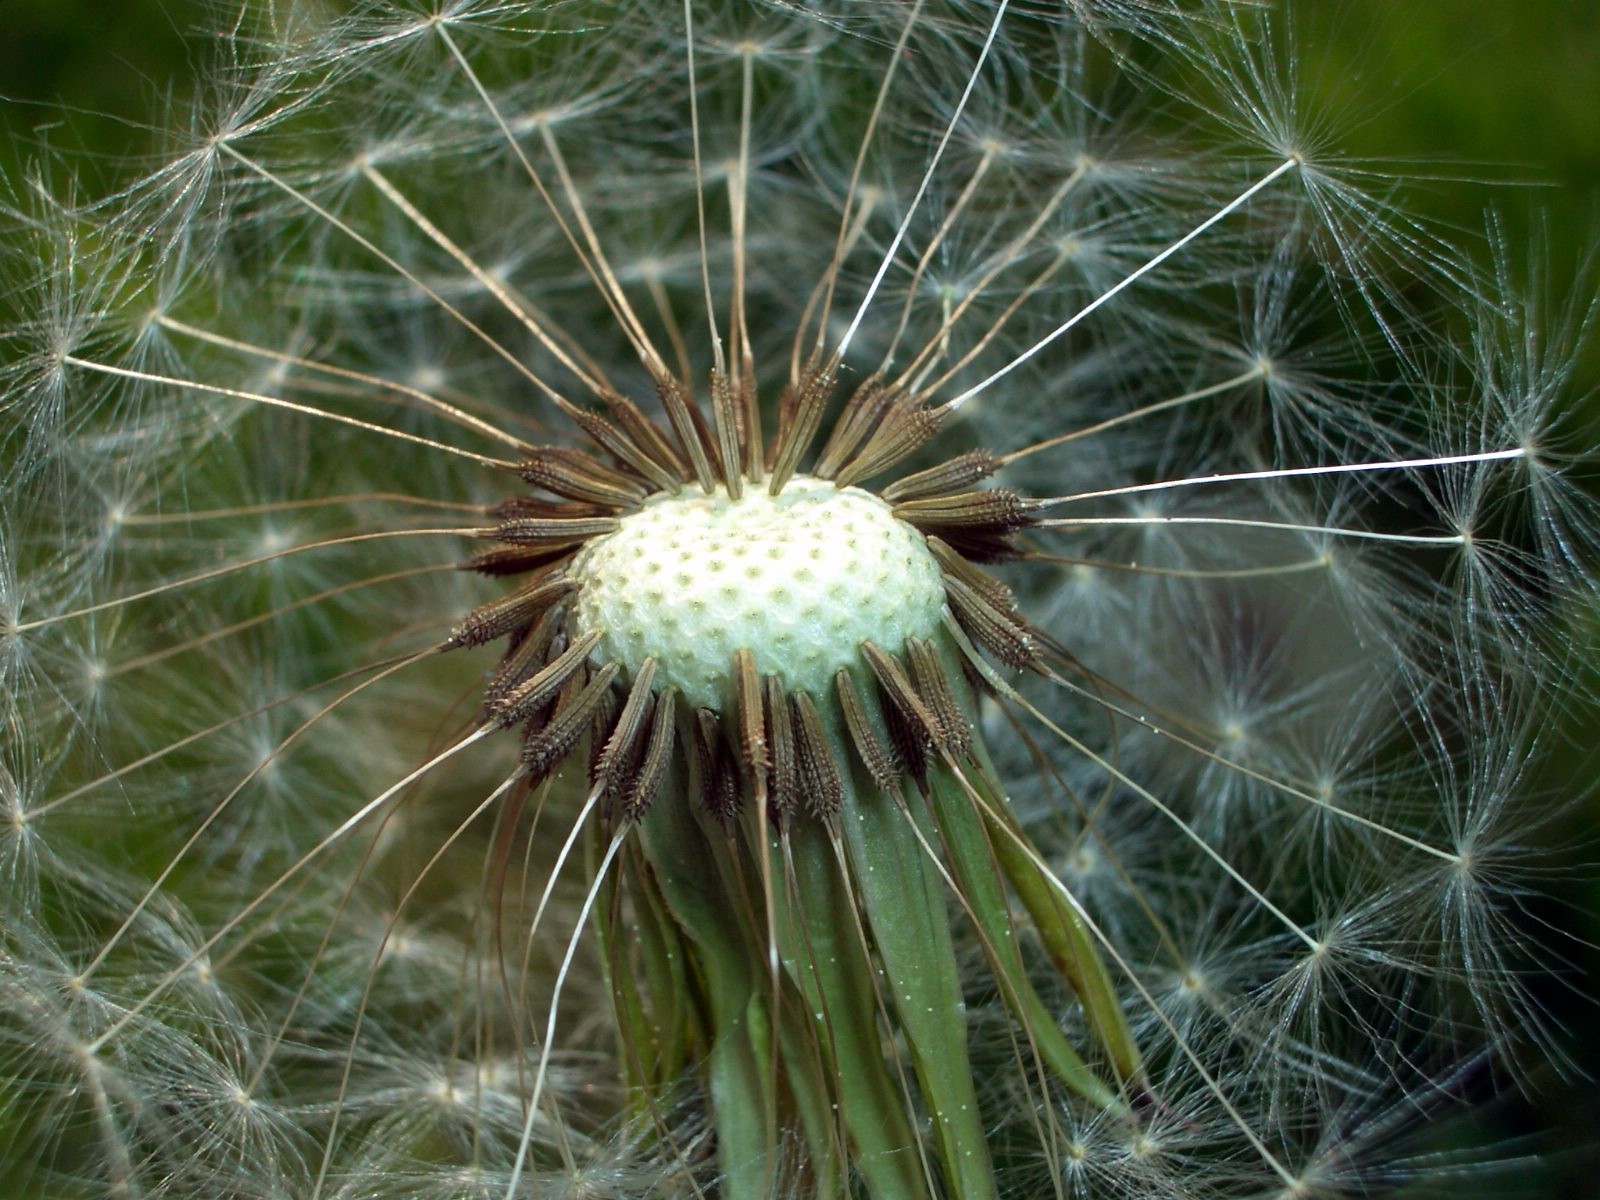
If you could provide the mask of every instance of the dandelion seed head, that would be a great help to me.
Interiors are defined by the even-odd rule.
[[[368,1196],[915,1194],[1220,1197],[1372,1193],[1426,1172],[1406,1158],[1417,1120],[1476,1102],[1460,1073],[1557,1041],[1532,994],[1538,968],[1520,909],[1538,888],[1540,727],[1573,696],[1571,614],[1589,598],[1600,525],[1577,478],[1593,454],[1568,415],[1586,316],[1561,324],[1404,213],[1393,180],[1340,158],[1333,111],[1309,99],[1302,55],[1255,6],[1089,3],[614,6],[457,1],[320,16],[290,4],[245,13],[194,116],[173,119],[167,161],[98,201],[40,186],[20,214],[32,267],[0,391],[0,903],[0,1099],[31,1163],[84,1194]],[[685,513],[805,506],[829,511],[690,530]],[[1471,323],[1469,345],[1447,339],[1437,298]]]

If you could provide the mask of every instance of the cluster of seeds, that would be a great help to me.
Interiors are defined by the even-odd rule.
[[[928,759],[965,758],[971,738],[954,683],[934,645],[949,613],[965,647],[982,644],[1010,667],[1033,665],[1036,643],[1006,586],[973,564],[1008,558],[1029,506],[1012,490],[970,490],[994,472],[998,458],[975,451],[896,481],[877,496],[854,485],[892,469],[938,432],[939,414],[870,380],[851,396],[812,474],[794,473],[830,397],[831,369],[812,370],[784,399],[780,430],[758,461],[747,445],[719,446],[678,381],[663,377],[657,389],[678,417],[667,432],[626,401],[612,404],[615,423],[592,411],[573,414],[608,461],[568,448],[537,447],[518,471],[544,494],[515,497],[497,508],[498,524],[483,534],[497,545],[468,560],[470,570],[523,579],[514,592],[478,607],[461,623],[450,644],[467,647],[505,638],[510,646],[487,687],[486,716],[497,726],[523,728],[523,764],[534,781],[548,777],[587,738],[592,782],[632,820],[641,817],[658,794],[679,743],[703,806],[731,820],[751,794],[779,813],[836,810],[841,770],[824,728],[839,725],[862,766],[883,790],[897,792],[904,773],[925,780]],[[879,693],[869,710],[856,678],[864,667]],[[727,398],[733,390],[719,377],[712,396]],[[868,714],[881,706],[887,739]],[[747,426],[716,413],[742,439]],[[979,665],[967,662],[963,674],[981,683]]]

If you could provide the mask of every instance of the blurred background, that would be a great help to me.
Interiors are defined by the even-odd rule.
[[[1351,159],[1372,159],[1406,177],[1405,203],[1457,243],[1489,261],[1485,214],[1495,212],[1514,258],[1542,272],[1552,314],[1594,302],[1600,217],[1600,2],[1591,0],[1290,0],[1281,6],[1295,36],[1308,94],[1303,113],[1336,113],[1334,148]],[[210,30],[226,16],[222,6],[191,0],[0,0],[0,174],[9,180],[0,198],[26,188],[26,163],[54,158],[69,163],[84,196],[102,195],[159,149],[163,111],[189,97],[210,53]],[[1600,974],[1600,878],[1596,878],[1600,719],[1592,702],[1551,715],[1561,745],[1542,783],[1553,797],[1581,797],[1545,835],[1568,864],[1528,914],[1529,928],[1554,927],[1555,950],[1571,965],[1565,976],[1535,980],[1535,992],[1566,1030],[1574,1061],[1568,1069],[1535,1058],[1529,1076],[1465,1128],[1439,1130],[1439,1150],[1487,1149],[1492,1157],[1523,1160],[1519,1167],[1406,1194],[1583,1200],[1600,1195],[1600,1038],[1595,986]],[[1600,430],[1600,339],[1591,338],[1576,385],[1593,430]],[[1590,695],[1600,691],[1599,652],[1589,655]],[[1592,615],[1582,636],[1600,648],[1600,616]]]

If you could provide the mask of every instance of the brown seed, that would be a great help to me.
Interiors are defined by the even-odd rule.
[[[971,727],[958,701],[943,660],[933,643],[910,637],[906,645],[913,680],[920,696],[933,716],[937,732],[934,744],[940,752],[958,760],[965,759],[971,751],[972,741]]]
[[[627,435],[599,414],[582,410],[574,410],[571,414],[573,420],[590,439],[615,458],[625,463],[661,490],[675,490],[684,480],[671,470],[659,463],[643,450]]]
[[[996,610],[987,599],[961,579],[946,574],[944,581],[946,594],[951,610],[962,629],[1006,666],[1019,670],[1037,668],[1040,664],[1039,650],[1026,625],[1019,619]]]
[[[748,649],[740,649],[734,656],[734,668],[739,736],[738,757],[751,782],[753,794],[760,800],[766,797],[768,775],[772,762],[766,736],[761,683],[757,673],[753,656]]]
[[[878,790],[890,795],[898,794],[902,762],[891,747],[878,737],[874,721],[849,671],[841,670],[835,675],[835,684],[847,730],[859,760]]]
[[[812,473],[820,478],[834,478],[849,457],[872,430],[898,394],[884,385],[881,375],[874,374],[863,381],[850,396],[835,422]]]
[[[799,785],[808,813],[814,817],[826,820],[833,818],[841,808],[843,793],[840,770],[819,714],[810,696],[804,692],[796,692],[791,696]]]
[[[522,750],[521,759],[524,766],[535,780],[542,780],[556,769],[586,730],[603,696],[619,671],[617,663],[607,663],[598,669],[583,687],[574,693],[570,689],[564,692],[548,722],[542,726],[530,725]],[[574,674],[572,682],[582,677]]]
[[[565,616],[565,601],[558,601],[541,615],[527,631],[515,640],[501,661],[485,691],[484,706],[486,715],[491,714],[516,686],[547,662],[551,648],[561,649],[566,640],[559,636]]]
[[[621,799],[636,769],[654,701],[652,687],[657,668],[656,660],[648,657],[640,667],[620,714],[597,754],[591,773],[591,781],[602,786],[608,805]]]
[[[614,506],[565,500],[555,500],[532,496],[520,495],[506,499],[492,509],[490,514],[498,519],[535,518],[602,517],[614,515]]]
[[[718,718],[711,709],[701,708],[696,711],[691,749],[692,774],[701,807],[719,820],[726,828],[736,819],[742,805],[737,766],[724,738]]]
[[[978,594],[999,613],[1010,615],[1017,613],[1017,603],[1013,592],[1004,583],[981,570],[940,537],[930,535],[926,539],[928,547],[938,560],[946,576],[957,578]]]
[[[623,820],[636,823],[643,818],[658,795],[670,766],[676,736],[675,717],[676,690],[668,689],[658,698],[652,719],[648,742],[623,806]]]
[[[698,484],[703,491],[711,492],[719,478],[715,460],[715,448],[711,433],[699,408],[687,394],[684,384],[671,375],[662,374],[654,378],[655,387],[679,445],[687,454]]]
[[[1013,490],[1001,488],[966,492],[906,501],[894,505],[893,512],[896,517],[920,528],[957,529],[975,529],[996,532],[1015,530],[1032,523],[1034,507]]]
[[[951,549],[971,563],[992,564],[1017,558],[1021,552],[1017,544],[1017,530],[992,530],[943,526],[918,525],[926,537],[937,536],[947,543]]]
[[[918,694],[899,661],[869,642],[862,645],[862,651],[886,699],[882,707],[886,727],[904,770],[925,794],[927,790],[928,751],[939,739],[938,725],[932,713]]]
[[[889,736],[889,743],[901,764],[901,771],[913,781],[921,793],[928,794],[928,766],[931,741],[926,730],[886,698],[881,707],[884,723]]]
[[[832,371],[808,365],[795,389],[792,413],[789,422],[780,423],[779,433],[774,443],[774,462],[769,487],[770,494],[777,495],[793,474],[801,457],[814,439],[835,384],[835,376]]]
[[[575,555],[582,542],[575,542],[570,544],[540,547],[500,547],[478,553],[461,564],[459,569],[472,571],[491,577],[505,577],[554,566]]]
[[[841,486],[858,484],[898,465],[935,437],[944,424],[947,409],[924,409],[918,396],[898,400],[891,404],[878,427],[858,454],[841,468],[836,477]]]
[[[501,701],[492,707],[493,719],[503,728],[515,726],[529,719],[553,700],[570,678],[580,670],[602,636],[599,632],[590,632],[575,642],[550,663],[519,684]]]
[[[588,753],[586,767],[591,787],[595,781],[599,756],[616,728],[621,704],[614,689],[609,689],[603,693],[590,719],[588,734]],[[608,804],[606,810],[609,814],[614,809]]]
[[[710,387],[714,429],[717,437],[717,458],[722,469],[722,481],[732,499],[738,500],[742,494],[742,446],[740,438],[741,423],[732,386],[725,372],[715,369],[711,375]]]
[[[760,481],[763,471],[763,455],[760,406],[754,375],[752,359],[745,355],[737,387],[740,402],[738,412],[740,441],[745,451],[745,473],[750,479]]]
[[[673,475],[679,484],[688,480],[689,465],[671,443],[671,439],[656,423],[647,417],[635,402],[619,393],[608,389],[601,393],[600,398],[616,422],[634,443],[659,466]]]
[[[517,471],[527,483],[568,499],[609,508],[627,508],[637,505],[647,494],[647,488],[638,480],[606,466],[591,456],[577,450],[561,447],[539,447],[519,466]]]
[[[763,682],[764,697],[765,735],[772,761],[769,801],[772,815],[780,819],[792,812],[798,800],[798,770],[793,722],[787,697],[778,676],[768,675]]]
[[[939,726],[934,714],[920,696],[899,660],[869,641],[861,646],[863,655],[893,708],[905,716],[927,743],[937,743],[939,736]]]
[[[486,603],[473,610],[463,621],[444,646],[450,649],[480,645],[531,625],[547,608],[576,589],[576,584],[561,571],[529,582],[507,596]]]
[[[572,545],[614,532],[621,526],[615,517],[602,517],[538,518],[516,518],[502,522],[491,535],[495,540],[512,545],[550,547]]]
[[[985,450],[975,449],[945,462],[904,477],[882,488],[881,497],[892,504],[918,499],[944,495],[968,489],[993,475],[1002,462],[999,458]]]

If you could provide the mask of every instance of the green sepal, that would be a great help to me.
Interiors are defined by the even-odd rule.
[[[798,989],[833,1073],[840,1117],[855,1149],[854,1162],[874,1200],[926,1200],[927,1191],[915,1133],[907,1116],[906,1101],[889,1073],[879,1028],[871,962],[859,918],[842,872],[843,850],[821,821],[795,821],[788,834],[794,903],[785,894],[779,899],[778,926],[785,969]]]
[[[965,907],[981,933],[985,952],[1006,1005],[1022,1026],[1026,1039],[1061,1082],[1084,1098],[1111,1112],[1126,1110],[1125,1101],[1093,1071],[1059,1027],[1057,1020],[1028,978],[1016,936],[1016,928],[998,868],[996,850],[971,799],[949,769],[941,766],[930,770],[930,804],[949,864],[962,892]],[[976,772],[967,771],[969,781]]]
[[[921,841],[934,842],[936,835],[927,819],[908,809],[901,797],[881,794],[851,754],[838,821],[854,888],[884,969],[894,1008],[914,1062],[917,1081],[932,1120],[949,1192],[959,1200],[984,1200],[995,1196],[995,1185],[968,1056],[964,1001],[947,912],[946,885]],[[844,745],[842,730],[831,731],[837,744]]]
[[[1137,1080],[1142,1070],[1142,1057],[1091,930],[1039,865],[1040,856],[990,781],[992,775],[986,768],[968,780],[983,798],[983,821],[997,860],[1031,917],[1042,944],[1056,968],[1069,983],[1084,1007],[1086,1021],[1105,1051],[1113,1069],[1121,1081]]]

